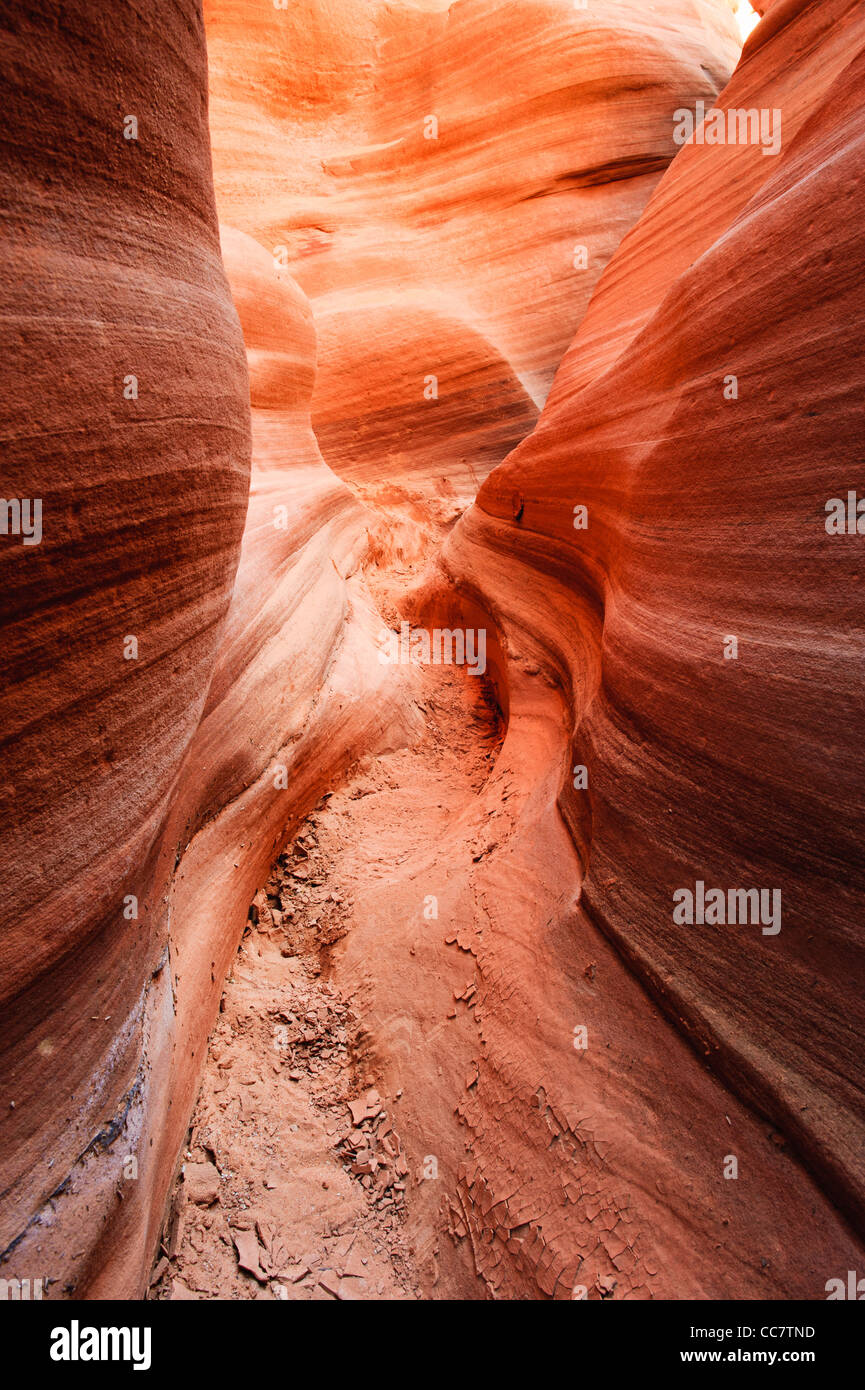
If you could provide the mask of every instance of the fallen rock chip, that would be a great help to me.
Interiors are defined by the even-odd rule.
[[[319,1286],[336,1298],[340,1298],[340,1278],[335,1271],[327,1271],[321,1275],[318,1281]]]
[[[171,1285],[170,1301],[198,1301],[198,1296],[191,1290],[179,1279],[174,1278]]]
[[[366,1278],[368,1272],[359,1253],[353,1250],[347,1260],[342,1271],[343,1277],[356,1278]]]
[[[261,1266],[260,1261],[261,1250],[255,1233],[251,1231],[236,1231],[233,1237],[237,1252],[238,1264],[240,1269],[251,1274],[261,1283],[266,1283],[268,1278]]]
[[[183,1173],[184,1189],[190,1201],[199,1205],[209,1205],[218,1200],[220,1192],[220,1174],[212,1162],[185,1164]]]

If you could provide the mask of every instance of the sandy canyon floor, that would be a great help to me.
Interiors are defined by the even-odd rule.
[[[421,1295],[421,1269],[436,1292],[440,1235],[407,1235],[407,1212],[419,1183],[436,1184],[435,1154],[410,1169],[398,1133],[400,1108],[411,1103],[412,1055],[423,1050],[431,1034],[458,1033],[471,1047],[476,988],[471,958],[462,953],[455,933],[428,914],[438,848],[460,834],[459,809],[471,803],[490,773],[501,738],[500,718],[487,683],[457,667],[427,667],[423,673],[423,736],[412,748],[361,762],[345,784],[325,796],[283,853],[255,902],[210,1042],[200,1098],[151,1284],[152,1298],[396,1299]],[[382,1093],[381,1067],[370,1047],[368,979],[343,965],[347,944],[359,924],[377,940],[394,974],[378,982],[392,997],[400,991],[400,962],[410,964],[422,937],[438,968],[406,1002],[406,1030],[394,1054],[400,1085],[391,1095]],[[454,1248],[469,1240],[460,1211],[445,1204],[442,1226]],[[466,1087],[478,1079],[469,1067]]]

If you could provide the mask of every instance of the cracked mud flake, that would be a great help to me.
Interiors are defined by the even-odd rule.
[[[333,949],[351,929],[354,897],[421,851],[429,853],[428,835],[403,816],[397,838],[376,835],[377,814],[393,825],[392,802],[416,787],[418,765],[436,793],[429,803],[436,816],[448,815],[441,785],[455,770],[474,787],[484,777],[498,730],[493,714],[485,715],[489,736],[480,759],[459,763],[461,749],[448,737],[447,720],[466,697],[463,682],[449,673],[436,679],[424,747],[369,761],[341,791],[323,798],[280,857],[250,908],[250,919],[223,997],[219,1020],[213,1033],[183,1167],[153,1273],[150,1297],[162,1299],[405,1299],[419,1296],[418,1272],[404,1223],[411,1172],[388,1097],[381,1093],[363,1055],[363,1006],[329,979]],[[365,855],[350,822],[365,826]],[[476,987],[463,981],[462,996],[470,998]]]

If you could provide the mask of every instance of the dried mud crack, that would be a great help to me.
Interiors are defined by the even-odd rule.
[[[269,879],[256,896],[209,1044],[197,1106],[150,1284],[151,1299],[411,1299],[421,1295],[418,1261],[407,1232],[406,1215],[414,1186],[425,1179],[420,1161],[412,1165],[402,1146],[395,1113],[403,1094],[384,1095],[371,1045],[363,988],[352,992],[333,979],[333,951],[357,924],[358,902],[371,887],[410,867],[412,856],[428,854],[433,822],[448,822],[452,810],[479,791],[490,771],[502,730],[485,683],[449,669],[423,672],[425,735],[414,747],[358,763],[347,783],[324,797],[277,860]]]

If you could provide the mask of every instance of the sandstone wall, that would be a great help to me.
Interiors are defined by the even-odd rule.
[[[116,1208],[116,1169],[142,1119],[152,1087],[143,1037],[152,1013],[166,1006],[167,873],[157,849],[181,762],[202,714],[234,580],[247,506],[250,444],[246,370],[240,330],[221,263],[208,138],[206,53],[202,20],[195,0],[164,4],[158,22],[131,13],[125,22],[90,0],[0,8],[4,98],[0,109],[4,495],[41,499],[43,536],[38,546],[3,536],[2,722],[4,750],[0,811],[4,890],[0,916],[0,1073],[2,1080],[0,1251],[15,1245],[12,1272],[55,1278],[50,1296],[86,1281],[106,1216]]]
[[[861,459],[862,350],[865,308],[857,267],[863,255],[861,202],[863,17],[860,6],[779,4],[750,39],[720,107],[777,109],[783,120],[782,149],[772,157],[753,145],[686,145],[608,267],[559,371],[536,431],[492,474],[445,549],[445,569],[467,595],[487,605],[506,633],[514,659],[528,655],[568,692],[570,740],[560,769],[559,802],[582,860],[579,914],[601,929],[703,1061],[775,1126],[861,1233],[863,1228],[863,1099],[857,1049],[862,1029],[861,855],[862,597],[861,536],[827,534],[825,503],[855,487]],[[760,925],[685,925],[673,921],[673,892],[699,880],[709,888],[776,888],[782,893],[782,930],[765,936]],[[588,790],[573,790],[571,765],[587,766]],[[667,1062],[662,1048],[649,1064],[661,1089]],[[574,529],[574,507],[588,507],[588,529]],[[729,636],[738,638],[738,658],[724,659]]]

